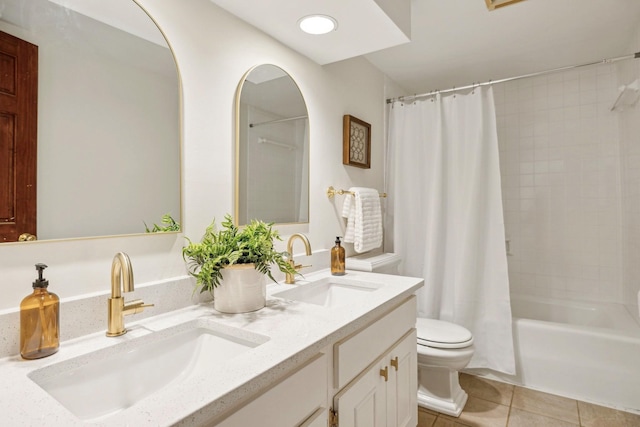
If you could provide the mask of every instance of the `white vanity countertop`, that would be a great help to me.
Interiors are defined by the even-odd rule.
[[[377,318],[415,292],[423,283],[422,279],[365,272],[347,271],[345,278],[381,285],[375,292],[367,293],[355,303],[340,307],[330,308],[272,297],[274,293],[303,285],[272,284],[267,286],[267,307],[255,312],[231,315],[215,311],[212,304],[196,305],[136,322],[135,315],[124,317],[129,332],[121,337],[107,338],[102,332],[62,342],[58,353],[46,358],[30,361],[23,360],[19,355],[0,359],[0,417],[2,426],[76,426],[80,425],[111,426],[139,426],[202,425],[240,404],[257,390],[262,389],[288,373],[332,342],[347,336]],[[269,341],[219,366],[212,366],[210,374],[165,387],[124,410],[100,422],[85,422],[76,417],[28,377],[32,371],[145,335],[198,318],[204,318],[269,337]],[[307,282],[330,276],[328,269],[305,275]]]

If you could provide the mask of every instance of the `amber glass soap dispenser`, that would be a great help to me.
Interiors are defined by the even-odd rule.
[[[23,299],[20,305],[20,348],[21,356],[26,359],[36,359],[48,356],[57,352],[59,347],[59,300],[58,296],[47,291],[48,281],[43,278],[43,272],[47,265],[39,263],[35,265],[38,272],[38,277],[33,283],[33,293]]]
[[[335,246],[331,250],[331,275],[345,275],[345,249],[341,245],[340,237],[336,237]]]

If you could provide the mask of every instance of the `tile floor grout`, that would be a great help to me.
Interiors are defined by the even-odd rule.
[[[578,418],[579,425],[582,425],[582,418],[580,412],[580,406],[577,400],[576,401],[576,406],[577,410]]]
[[[543,427],[640,427],[640,415],[614,409],[513,385],[466,374],[460,374],[461,387],[469,394],[469,399],[461,415],[457,418],[425,409],[419,408],[418,427],[451,427],[462,426],[485,427],[526,427],[530,426]]]

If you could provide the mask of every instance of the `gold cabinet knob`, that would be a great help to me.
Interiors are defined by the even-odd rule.
[[[390,365],[394,367],[397,373],[399,365],[398,357],[396,356],[395,358],[390,361]]]
[[[37,236],[29,233],[24,233],[20,235],[18,239],[19,242],[30,241],[35,241],[37,240]]]
[[[384,369],[380,369],[380,375],[385,378],[385,382],[389,381],[388,380],[388,368],[386,365]]]

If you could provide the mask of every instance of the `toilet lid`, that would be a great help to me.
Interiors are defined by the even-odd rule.
[[[437,348],[462,348],[470,346],[473,342],[473,337],[470,331],[463,327],[449,322],[434,319],[418,318],[416,323],[417,333],[417,340],[418,344]]]

